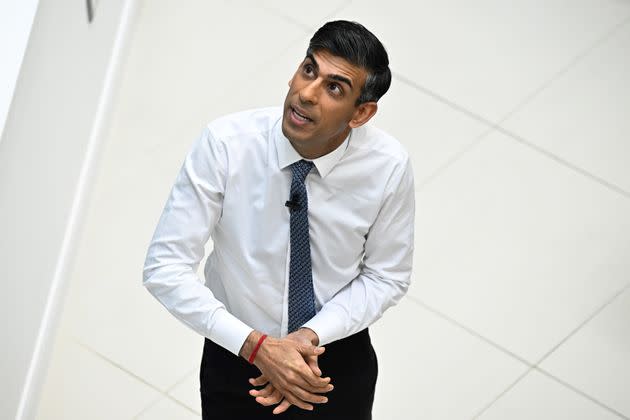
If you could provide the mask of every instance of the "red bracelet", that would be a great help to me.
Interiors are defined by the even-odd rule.
[[[258,342],[251,354],[248,360],[250,364],[253,364],[254,360],[259,349],[262,343],[267,337],[267,335],[263,334],[258,341]]]

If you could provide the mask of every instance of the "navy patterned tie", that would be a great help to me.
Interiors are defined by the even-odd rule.
[[[315,315],[315,308],[310,249],[308,214],[308,200],[304,180],[313,166],[313,162],[301,160],[290,165],[293,173],[291,188],[291,199],[285,204],[291,209],[290,218],[290,261],[288,307],[288,332],[290,333],[298,329]]]

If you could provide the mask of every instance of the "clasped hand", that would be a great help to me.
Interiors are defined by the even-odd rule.
[[[262,390],[252,389],[249,393],[256,398],[257,402],[265,406],[280,404],[272,410],[274,414],[279,414],[285,411],[292,405],[308,410],[313,410],[313,404],[327,403],[328,398],[320,394],[332,391],[331,377],[321,377],[322,373],[318,366],[317,358],[325,351],[324,347],[315,347],[305,330],[299,330],[281,339],[268,337],[263,343],[259,350],[254,363],[263,374],[257,378],[250,378],[249,383],[254,386],[261,386],[266,385]]]

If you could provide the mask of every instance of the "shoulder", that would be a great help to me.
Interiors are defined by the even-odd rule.
[[[211,121],[207,125],[208,131],[215,141],[228,142],[242,140],[249,138],[257,138],[270,132],[275,124],[281,116],[281,107],[266,107],[246,110],[233,113],[222,116]]]
[[[399,140],[385,131],[371,124],[367,124],[356,129],[350,143],[355,158],[368,161],[377,166],[383,168],[387,168],[391,171],[404,171],[409,164],[409,153]]]

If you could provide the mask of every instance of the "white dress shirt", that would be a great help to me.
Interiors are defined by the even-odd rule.
[[[143,271],[143,284],[174,316],[194,330],[237,355],[253,328],[275,337],[287,336],[290,212],[284,203],[289,199],[292,174],[289,165],[302,158],[281,131],[282,107],[272,107],[231,114],[210,122],[194,142],[183,163],[167,200],[148,249]],[[324,156],[312,160],[315,165],[306,178],[312,270],[316,315],[304,325],[317,333],[321,345],[349,336],[369,326],[406,293],[410,282],[414,244],[414,179],[408,154],[397,140],[375,127],[365,125],[354,129],[338,148]],[[211,235],[214,247],[204,266],[205,284],[201,282],[196,272],[205,252],[203,248]]]

